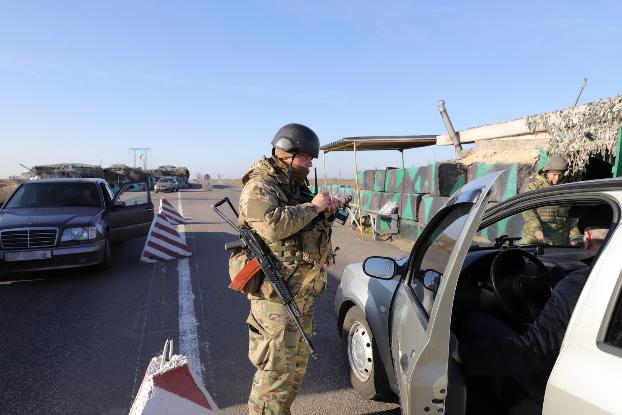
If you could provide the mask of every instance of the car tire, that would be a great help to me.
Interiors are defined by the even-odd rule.
[[[112,255],[111,244],[109,236],[106,236],[105,241],[105,250],[104,257],[100,263],[96,266],[100,269],[105,270],[110,268],[112,264]]]
[[[348,310],[343,321],[341,333],[343,358],[349,372],[351,384],[355,390],[362,398],[370,400],[391,400],[392,394],[389,387],[385,370],[379,355],[377,347],[371,330],[363,312],[355,305]]]

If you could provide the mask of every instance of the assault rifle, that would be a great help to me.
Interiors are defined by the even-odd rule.
[[[217,208],[226,202],[238,218],[238,213],[227,196],[221,200],[211,207],[222,219],[239,232],[240,240],[225,244],[225,249],[228,250],[239,248],[247,249],[253,258],[238,275],[244,280],[238,283],[238,286],[244,286],[258,271],[263,271],[265,278],[271,285],[274,289],[283,305],[288,317],[308,347],[314,360],[319,358],[311,341],[302,327],[300,322],[301,312],[288,286],[284,280],[278,264],[273,259],[269,250],[262,239],[252,230],[238,226]],[[231,285],[235,284],[238,276]]]

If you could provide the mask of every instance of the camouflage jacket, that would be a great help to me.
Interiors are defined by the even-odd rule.
[[[569,244],[571,238],[580,234],[576,226],[576,221],[570,219],[565,217],[559,216],[559,206],[546,206],[522,212],[524,222],[523,243],[534,243],[541,242],[536,239],[535,234],[538,231],[542,231],[545,239],[544,242],[556,245],[565,245]],[[531,182],[525,187],[525,191],[531,191],[552,186],[544,173],[535,173],[531,178]]]
[[[251,228],[264,240],[282,268],[285,279],[295,295],[305,285],[312,283],[316,286],[314,293],[318,294],[325,289],[327,275],[325,270],[332,250],[330,241],[331,231],[330,223],[323,216],[318,214],[311,201],[313,197],[307,186],[293,184],[291,196],[287,172],[279,166],[275,158],[264,158],[253,164],[242,180],[243,184],[239,205],[239,225]],[[256,296],[260,298],[275,299],[271,286],[265,281]],[[312,270],[315,274],[309,275]]]

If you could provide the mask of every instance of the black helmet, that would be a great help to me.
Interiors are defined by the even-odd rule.
[[[294,154],[302,153],[310,156],[314,158],[318,158],[320,145],[318,137],[315,132],[308,127],[300,124],[293,123],[283,126],[278,130],[271,143],[274,148],[277,148],[286,152]]]

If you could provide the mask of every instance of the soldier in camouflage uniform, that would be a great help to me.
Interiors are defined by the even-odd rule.
[[[559,216],[559,206],[545,206],[539,208],[523,212],[524,226],[522,243],[527,244],[537,244],[568,245],[573,237],[579,236],[580,232],[576,227],[576,223],[564,217]],[[567,169],[567,163],[562,157],[556,156],[552,156],[541,171],[533,175],[530,183],[526,186],[525,191],[530,191],[557,185],[562,181],[564,173]]]
[[[266,243],[282,269],[284,278],[292,292],[302,313],[301,324],[307,334],[311,335],[314,298],[325,290],[327,282],[326,268],[332,255],[330,218],[335,209],[341,206],[341,202],[330,198],[327,193],[312,194],[308,187],[307,177],[313,158],[317,158],[319,151],[319,139],[311,129],[299,124],[288,124],[279,130],[272,142],[273,148],[272,157],[256,161],[244,176],[239,206],[239,225],[252,228]],[[249,358],[256,368],[248,404],[250,414],[289,414],[291,406],[301,385],[308,363],[309,349],[289,321],[284,309],[272,287],[267,281],[263,281],[256,291],[248,295],[250,302],[250,312],[247,322],[249,330]]]

